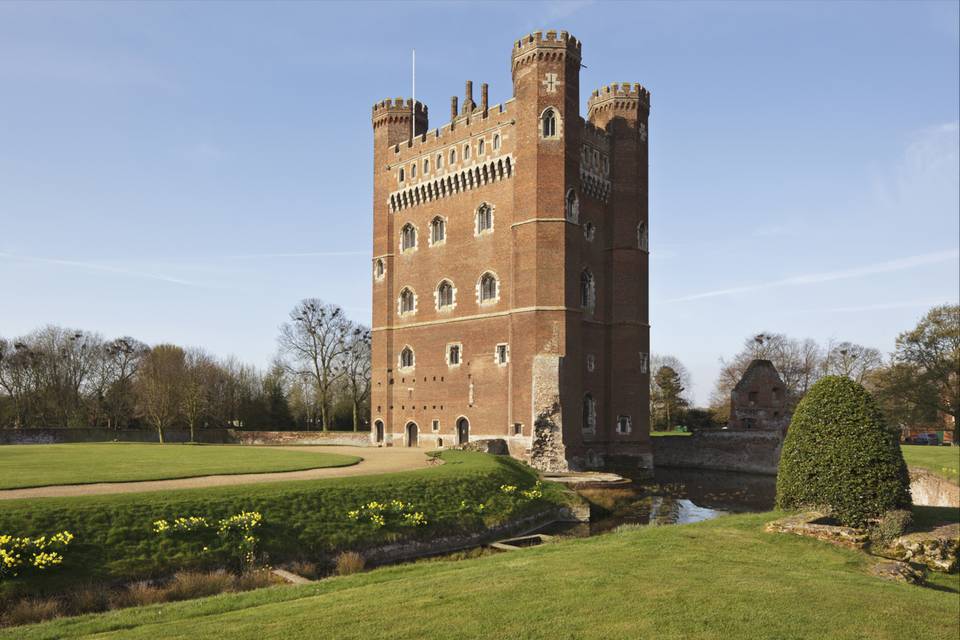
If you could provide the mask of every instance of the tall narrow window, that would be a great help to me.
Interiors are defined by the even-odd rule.
[[[637,228],[638,248],[644,251],[648,251],[649,242],[647,226],[645,222],[640,222]]]
[[[579,212],[579,205],[575,190],[571,188],[567,191],[565,202],[565,212],[567,221],[578,222]]]
[[[416,305],[415,294],[410,288],[404,288],[400,293],[399,312],[402,314],[411,313],[415,311]]]
[[[374,273],[375,279],[379,280],[382,279],[385,273],[385,264],[383,259],[379,258],[375,261],[374,268]]]
[[[486,232],[492,231],[493,227],[493,211],[489,204],[484,203],[478,208],[476,216],[476,231],[478,235]]]
[[[485,152],[485,143],[483,139],[479,139],[477,149],[478,155],[483,155]]]
[[[640,373],[645,374],[649,373],[649,353],[642,352],[638,355],[640,355]]]
[[[496,301],[498,292],[498,284],[495,276],[490,273],[486,273],[481,276],[479,284],[479,301],[482,303],[487,303]]]
[[[580,283],[580,301],[581,307],[589,313],[593,312],[595,305],[595,284],[593,275],[588,269],[584,269],[581,274]]]
[[[453,366],[459,366],[461,359],[461,345],[457,344],[448,345],[447,357],[448,365]]]
[[[412,349],[408,346],[404,347],[400,354],[399,363],[399,367],[403,369],[410,368],[414,367],[414,353]]]
[[[401,230],[401,251],[412,250],[416,248],[416,228],[410,223],[406,223]]]
[[[416,163],[413,163],[410,167],[410,174],[411,178],[416,178],[417,172],[417,167]]]
[[[456,151],[455,149],[451,149],[449,155],[449,161],[450,165],[453,165],[456,161]]]
[[[469,143],[464,146],[463,151],[463,159],[465,160],[469,160],[470,158],[470,145]]]
[[[436,169],[438,170],[442,169],[443,163],[443,157],[442,152],[441,154],[437,154],[436,159]]]
[[[453,306],[454,298],[454,289],[452,285],[449,281],[445,280],[440,283],[437,292],[437,305],[438,309],[448,308]]]
[[[586,432],[594,432],[596,427],[596,408],[594,399],[591,393],[584,394],[582,410],[582,430]]]
[[[499,134],[495,134],[494,133],[492,146],[494,151],[499,151],[501,144],[501,139]]]
[[[557,136],[557,120],[555,111],[551,108],[544,111],[542,118],[542,136],[545,138],[552,138]]]
[[[445,242],[445,221],[442,217],[438,216],[431,221],[431,245],[436,245]]]
[[[405,180],[405,174],[404,169],[402,166],[399,170],[399,181],[402,182]]]
[[[632,430],[632,420],[630,416],[626,415],[619,415],[617,422],[616,430],[618,434],[629,434]]]
[[[495,356],[495,360],[498,365],[506,365],[509,360],[509,348],[507,344],[498,344],[496,347]]]

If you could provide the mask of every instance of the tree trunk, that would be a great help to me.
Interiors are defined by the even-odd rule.
[[[163,428],[162,424],[158,423],[157,427],[158,431],[158,435],[159,441],[160,444],[164,444],[164,435]]]
[[[356,432],[358,431],[358,403],[354,399],[353,406],[353,431]]]
[[[190,421],[189,425],[190,431],[190,441],[191,443],[195,443],[195,423],[194,421]]]

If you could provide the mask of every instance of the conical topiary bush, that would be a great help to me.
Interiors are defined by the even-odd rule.
[[[777,481],[777,506],[782,509],[816,508],[828,510],[841,524],[860,527],[894,509],[909,509],[911,504],[908,473],[896,436],[887,427],[880,410],[871,396],[862,386],[845,377],[829,376],[817,381],[796,408],[782,450]]]

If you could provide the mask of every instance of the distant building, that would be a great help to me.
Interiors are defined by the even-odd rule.
[[[731,408],[728,428],[738,430],[746,430],[785,431],[790,421],[790,406],[785,386],[777,370],[770,360],[755,359],[751,363],[731,393]]]

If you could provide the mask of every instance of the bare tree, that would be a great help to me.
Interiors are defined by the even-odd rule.
[[[142,415],[157,429],[160,443],[164,443],[164,429],[172,425],[180,417],[183,392],[183,382],[186,369],[185,351],[181,348],[173,345],[159,345],[154,347],[145,356],[137,374],[136,387]]]
[[[296,374],[309,377],[317,389],[322,428],[325,432],[330,426],[331,393],[334,385],[343,373],[340,361],[347,347],[347,341],[352,329],[351,324],[340,307],[325,303],[317,299],[304,299],[290,313],[290,321],[281,325],[278,341],[281,351],[289,360],[290,370]]]
[[[826,354],[823,363],[825,375],[837,375],[847,377],[862,385],[870,374],[883,366],[883,357],[879,350],[848,342],[842,342],[835,344],[831,342],[827,347]]]
[[[366,327],[356,323],[348,339],[343,358],[343,365],[347,391],[351,399],[353,431],[357,431],[359,426],[361,408],[369,397],[371,385],[371,331]]]

